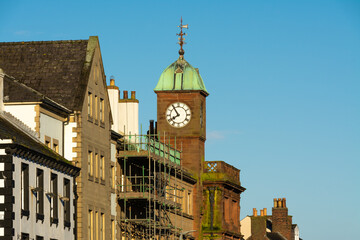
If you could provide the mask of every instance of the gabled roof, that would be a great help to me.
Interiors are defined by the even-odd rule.
[[[89,77],[89,72],[95,49],[98,44],[98,37],[90,37],[89,40],[50,41],[28,42],[6,42],[0,43],[0,67],[4,72],[30,87],[38,91],[58,103],[72,110],[81,110]],[[18,99],[21,100],[21,95]]]
[[[37,138],[33,136],[29,133],[24,130],[17,127],[7,115],[1,112],[0,113],[0,139],[10,139],[12,143],[1,143],[0,147],[12,149],[16,150],[16,155],[26,155],[26,158],[35,161],[41,161],[41,164],[66,172],[71,175],[75,176],[79,173],[80,169],[72,165],[70,161],[66,160],[66,159],[49,148],[42,143]]]

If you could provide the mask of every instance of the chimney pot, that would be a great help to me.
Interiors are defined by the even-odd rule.
[[[263,210],[264,216],[267,216],[267,208],[264,208]]]
[[[264,212],[261,208],[260,212],[260,216],[264,216]]]
[[[278,207],[277,200],[276,198],[272,199],[274,200],[274,208],[277,208]]]
[[[128,99],[128,91],[123,91],[123,99]]]
[[[285,209],[286,207],[286,198],[283,198],[282,201],[282,205]]]
[[[253,208],[253,216],[255,216],[256,218],[257,214],[257,209],[255,208]]]
[[[278,207],[281,208],[282,208],[282,199],[280,198],[278,198]]]
[[[115,86],[115,80],[113,76],[111,76],[110,79],[110,86]]]
[[[131,99],[135,100],[136,99],[135,96],[136,92],[135,91],[131,91]]]

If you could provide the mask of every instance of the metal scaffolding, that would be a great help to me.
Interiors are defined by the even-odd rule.
[[[183,229],[183,221],[177,220],[179,216],[183,217],[182,204],[184,199],[183,174],[183,169],[181,165],[181,151],[176,149],[176,138],[172,139],[163,135],[149,133],[146,135],[125,135],[118,147],[117,157],[120,168],[117,183],[117,189],[118,203],[121,209],[119,222],[122,236],[126,239],[178,239]],[[173,142],[173,147],[169,144]]]

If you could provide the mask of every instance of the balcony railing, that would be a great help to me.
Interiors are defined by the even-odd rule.
[[[239,170],[232,166],[222,161],[205,161],[204,173],[207,174],[207,178],[204,180],[220,180],[224,181],[225,180],[229,180],[238,184],[240,184],[240,170]]]
[[[165,160],[169,161],[180,166],[181,152],[167,144],[156,140],[159,138],[155,135],[125,135],[124,138],[123,149],[121,150],[125,152],[128,151],[137,151],[135,152],[147,151]]]

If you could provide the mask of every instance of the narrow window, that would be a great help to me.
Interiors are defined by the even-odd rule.
[[[58,153],[59,153],[59,141],[57,139],[53,139],[53,150]]]
[[[112,188],[115,188],[115,167],[113,166],[111,166],[111,171],[112,175],[111,173],[112,184]]]
[[[94,211],[90,210],[88,212],[88,238],[89,240],[93,240],[93,212]]]
[[[70,227],[70,180],[65,178],[64,179],[64,187],[63,191],[64,199],[64,226],[66,227]]]
[[[111,240],[115,240],[115,221],[113,220],[111,220],[111,232],[112,236],[111,234]]]
[[[22,163],[21,174],[21,204],[22,216],[29,216],[29,168],[28,164]]]
[[[191,206],[192,208],[191,204],[192,200],[191,202],[191,192],[189,191],[187,195],[187,213],[191,215],[192,213],[192,211]]]
[[[237,213],[236,202],[233,200],[231,200],[231,205],[230,209],[231,207],[230,211],[231,215],[229,215],[232,223],[235,224],[237,220]]]
[[[104,99],[100,98],[100,121],[103,122],[104,122],[105,118],[104,120]]]
[[[93,155],[92,151],[88,151],[88,172],[89,176],[93,176]]]
[[[95,153],[95,177],[98,178],[99,176],[99,158],[98,153]]]
[[[100,169],[101,179],[104,180],[105,178],[105,159],[103,155],[101,155],[100,164]]]
[[[36,240],[44,240],[44,237],[40,236],[36,236]]]
[[[43,170],[39,169],[37,169],[36,188],[36,210],[37,215],[36,216],[37,220],[44,220],[44,175]]]
[[[99,215],[97,211],[95,213],[95,239],[98,240],[99,240]]]
[[[88,92],[88,115],[91,119],[93,115],[92,114],[92,93],[90,92]]]
[[[105,240],[105,214],[103,213],[101,213],[100,226],[100,240]]]
[[[51,223],[57,224],[58,222],[58,198],[57,200],[58,192],[58,188],[57,183],[58,181],[57,174],[51,173],[50,188],[51,195],[50,202],[50,223],[53,224]]]
[[[95,119],[97,122],[98,118],[98,114],[99,116],[98,109],[99,109],[98,106],[98,97],[99,96],[95,95]]]
[[[51,138],[47,136],[43,137],[45,138],[45,145],[50,148],[51,148]]]

